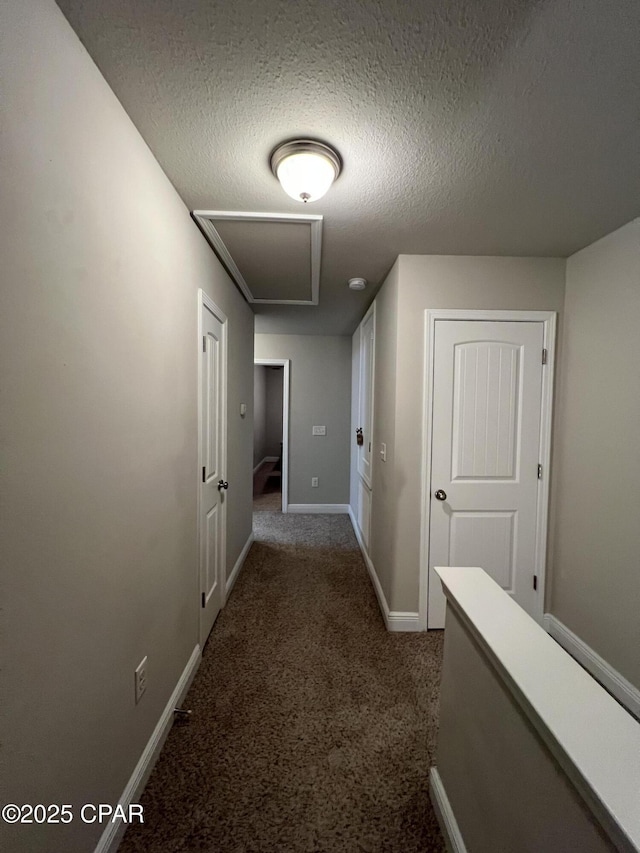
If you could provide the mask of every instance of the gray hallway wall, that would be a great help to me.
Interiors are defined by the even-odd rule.
[[[553,567],[549,610],[627,679],[640,690],[640,574],[638,567],[640,540],[640,219],[636,219],[567,259],[564,350],[559,379],[559,403],[556,420],[554,467]]]
[[[349,499],[349,447],[351,379],[351,338],[346,336],[270,335],[256,334],[255,339],[255,358],[285,358],[291,360],[290,401],[289,504],[347,504]],[[312,436],[312,425],[325,425],[327,430],[326,436]],[[310,479],[318,475],[319,487],[312,488]]]
[[[254,468],[259,465],[267,454],[266,419],[266,368],[261,365],[254,365],[253,420],[254,429],[253,436],[253,462]]]
[[[266,456],[280,456],[283,433],[283,388],[284,368],[275,369],[267,368],[266,379],[266,401],[265,434]]]
[[[53,0],[8,0],[0,5],[0,95],[3,119],[0,123],[0,250],[3,283],[0,291],[3,477],[2,542],[0,671],[1,675],[1,800],[22,803],[117,803],[198,641],[197,462],[197,291],[201,286],[224,311],[229,321],[228,466],[224,476],[229,480],[227,566],[233,566],[251,531],[251,417],[240,418],[240,402],[250,403],[253,377],[253,315],[197,229],[186,208]],[[104,827],[75,820],[67,825],[0,825],[1,847],[14,853],[93,850]],[[134,704],[134,668],[148,655],[148,688],[139,705]]]
[[[400,255],[389,276],[376,298],[378,305],[376,320],[375,437],[371,556],[391,610],[417,614],[419,606],[421,497],[424,351],[424,313],[427,308],[518,310],[549,310],[558,312],[562,329],[565,264],[564,259],[451,256]],[[380,462],[378,450],[381,442],[387,443],[387,463]]]

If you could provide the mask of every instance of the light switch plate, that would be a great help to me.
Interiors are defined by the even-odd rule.
[[[380,455],[382,460],[382,461],[386,462],[386,454],[387,452],[386,443],[381,443]]]
[[[322,436],[326,435],[326,426],[313,426],[312,429],[312,435],[317,436]]]

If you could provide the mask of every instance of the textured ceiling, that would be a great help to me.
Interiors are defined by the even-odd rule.
[[[349,334],[399,253],[566,256],[640,214],[640,2],[636,0],[413,0],[58,0],[61,7],[189,208],[299,213],[302,206],[285,195],[269,170],[268,155],[278,142],[297,136],[323,139],[339,149],[345,171],[325,198],[305,207],[305,212],[324,214],[320,306],[255,306],[258,332]],[[347,290],[346,281],[363,275],[372,285],[360,294]]]

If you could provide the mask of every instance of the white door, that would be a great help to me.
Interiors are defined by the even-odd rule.
[[[356,521],[361,533],[364,545],[367,551],[369,550],[370,530],[371,515],[372,493],[362,479],[358,477],[357,492]]]
[[[363,442],[357,446],[357,471],[370,489],[372,485],[371,464],[372,442],[373,406],[374,356],[375,338],[375,314],[373,310],[365,317],[360,332],[360,345],[359,354],[360,358],[359,373],[359,422],[358,427],[362,430]]]
[[[523,322],[436,320],[434,341],[432,447],[430,505],[428,628],[444,627],[445,599],[433,566],[480,566],[530,614],[535,617],[538,591],[535,577],[537,508],[538,503],[544,326],[542,322]]]
[[[224,503],[226,491],[225,476],[226,460],[224,456],[224,388],[225,376],[224,331],[223,324],[203,302],[201,306],[202,352],[200,400],[200,460],[201,468],[199,529],[200,533],[200,585],[201,599],[200,642],[202,647],[223,604],[225,545],[225,510]]]

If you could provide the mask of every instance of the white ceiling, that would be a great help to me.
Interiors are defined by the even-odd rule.
[[[268,155],[278,142],[298,136],[322,139],[339,149],[345,169],[327,196],[303,210],[324,215],[320,306],[255,305],[257,331],[279,333],[350,334],[399,253],[566,256],[640,214],[640,1],[627,0],[287,0],[57,0],[190,210],[197,209],[299,213],[303,206],[285,196],[269,169]],[[371,284],[362,294],[347,290],[347,279],[363,275]]]

